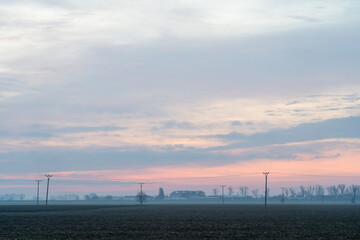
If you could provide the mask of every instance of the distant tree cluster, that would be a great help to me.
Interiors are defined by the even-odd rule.
[[[25,195],[23,194],[4,194],[6,195],[1,195],[0,198],[0,200],[5,201],[10,201],[23,200],[25,199]]]
[[[246,196],[248,195],[248,187],[244,186],[240,186],[239,189],[239,193],[238,191],[239,195]]]
[[[181,190],[177,191],[173,191],[170,195],[170,198],[183,198],[187,199],[194,198],[202,197],[206,197],[206,195],[204,191],[188,191]]]
[[[225,192],[224,194],[229,196],[233,196],[235,193],[238,196],[249,196],[249,188],[246,186],[241,186],[239,187],[237,192],[234,192],[234,188],[232,186],[228,186],[227,189],[227,195]],[[215,188],[211,191],[213,192],[213,196],[218,196],[222,194],[220,193],[218,188]],[[258,189],[254,189],[252,194],[256,196],[257,199],[259,191]]]
[[[109,195],[105,196],[99,196],[95,193],[90,193],[89,195],[85,195],[84,198],[84,200],[90,201],[105,200],[113,200],[113,196]]]
[[[166,196],[163,188],[160,187],[157,196],[152,196],[148,195],[143,191],[138,192],[136,195],[119,197],[109,195],[103,196],[99,196],[95,193],[86,194],[83,199],[87,201],[110,201],[114,200],[127,201],[137,201],[141,204],[147,201],[162,201],[168,199],[195,199],[195,198],[212,201],[220,197],[225,198],[229,201],[258,201],[264,198],[264,190],[255,189],[250,189],[246,186],[242,186],[235,188],[228,185],[226,189],[222,188],[220,192],[218,188],[212,189],[212,195],[207,197],[203,190],[193,191],[185,190],[173,191],[170,195]],[[275,201],[279,200],[280,202],[292,201],[350,201],[356,204],[356,198],[360,191],[360,185],[349,185],[343,184],[324,186],[318,184],[316,185],[309,185],[307,186],[301,185],[297,188],[290,187],[288,188],[282,187],[280,195],[269,196],[270,200]],[[25,194],[6,194],[4,195],[0,195],[0,201],[12,201],[25,200]],[[51,196],[51,200],[80,200],[79,196],[75,194],[64,194],[64,195]],[[271,192],[269,188],[267,192]],[[226,187],[223,184],[222,187]]]
[[[80,200],[80,197],[78,195],[74,194],[63,194],[65,195],[60,195],[54,196],[49,199],[54,200],[64,201],[73,200],[73,201]]]
[[[347,186],[344,184],[339,184],[337,185],[332,185],[325,187],[318,185],[300,186],[298,192],[293,188],[284,188],[284,194],[286,199],[307,200],[311,200],[315,198],[320,199],[318,198],[323,198],[327,195],[327,199],[336,200],[344,200],[350,197],[352,202],[355,202],[356,196],[360,189],[360,186],[354,185]]]
[[[299,201],[304,200],[324,200],[324,199],[336,201],[336,200],[347,201],[351,199],[352,203],[356,201],[356,196],[360,190],[360,186],[356,185],[352,185],[346,186],[345,184],[331,185],[326,187],[316,184],[318,185],[311,185],[307,186],[301,185],[297,188],[282,188],[282,194],[279,196],[274,195],[273,198],[280,198],[281,203],[287,200],[295,200]],[[259,191],[259,189],[255,189],[249,190],[249,188],[245,186],[241,186],[237,188],[236,196],[234,195],[234,191],[232,186],[228,186],[225,195],[227,198],[232,197],[232,198],[239,197],[250,199],[264,198],[263,191]],[[218,188],[212,189],[213,197],[220,196],[222,195]],[[268,187],[268,193],[271,191]]]

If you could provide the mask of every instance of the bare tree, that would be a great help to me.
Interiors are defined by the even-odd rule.
[[[287,199],[289,196],[289,189],[288,188],[284,188],[284,193]]]
[[[337,186],[333,185],[328,187],[327,188],[328,194],[332,196],[337,196],[338,194],[338,190]]]
[[[335,186],[331,186],[331,187],[333,190],[333,194],[336,196],[338,196],[339,192],[338,188],[336,187],[338,186],[333,185]]]
[[[244,190],[242,185],[241,187],[240,185],[239,190],[240,195],[243,195]]]
[[[258,198],[259,190],[257,189],[253,189],[252,192],[252,194],[254,198]]]
[[[300,186],[300,191],[299,195],[303,198],[305,198],[306,194],[306,190],[305,186],[301,185]]]
[[[326,188],[328,195],[332,195],[331,196],[335,194],[333,194],[333,190],[332,186],[330,186],[326,187]]]
[[[138,184],[140,187],[140,191],[137,195],[137,199],[140,203],[140,205],[142,205],[144,201],[145,201],[147,196],[146,195],[143,191],[143,185],[146,183],[140,182]]]
[[[306,193],[309,198],[312,198],[314,194],[315,187],[310,185],[307,187]]]
[[[281,187],[282,192],[281,195],[281,202],[284,203],[285,201],[285,197],[284,193],[285,187]]]
[[[244,189],[244,196],[247,196],[248,191],[248,187],[245,186]]]
[[[292,198],[295,198],[296,196],[296,190],[293,188],[289,188],[290,194]]]
[[[234,189],[230,186],[229,185],[228,190],[229,196],[232,196],[233,190]]]
[[[353,203],[355,204],[356,202],[356,193],[360,190],[360,186],[356,185],[351,185],[349,188],[349,190],[353,193],[352,202]]]
[[[246,196],[248,192],[248,187],[245,186],[241,186],[239,187],[240,195]]]
[[[147,200],[148,196],[144,191],[140,191],[136,196],[136,198],[137,202],[138,202],[142,205]]]
[[[337,188],[338,188],[338,191],[342,197],[345,193],[346,185],[344,184],[339,184]]]
[[[352,186],[348,186],[345,191],[345,194],[352,195],[353,191],[352,193]]]
[[[318,196],[323,196],[324,194],[324,188],[320,185],[315,185],[314,187],[315,195]]]
[[[216,188],[213,189],[213,194],[214,196],[218,196],[218,189]]]

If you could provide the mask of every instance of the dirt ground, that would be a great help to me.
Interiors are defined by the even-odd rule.
[[[348,205],[271,205],[265,208],[259,205],[157,205],[131,206],[90,206],[82,205],[72,206],[63,206],[0,206],[0,239],[360,239],[360,206]]]

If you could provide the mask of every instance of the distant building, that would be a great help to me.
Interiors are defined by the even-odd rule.
[[[188,199],[193,198],[206,197],[205,192],[203,191],[183,191],[179,190],[181,191],[174,191],[170,194],[170,198],[184,198]]]

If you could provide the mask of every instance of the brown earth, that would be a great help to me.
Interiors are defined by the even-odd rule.
[[[65,206],[0,206],[0,239],[360,239],[360,206],[348,205],[271,205],[265,208],[259,205],[157,205],[131,206]]]

